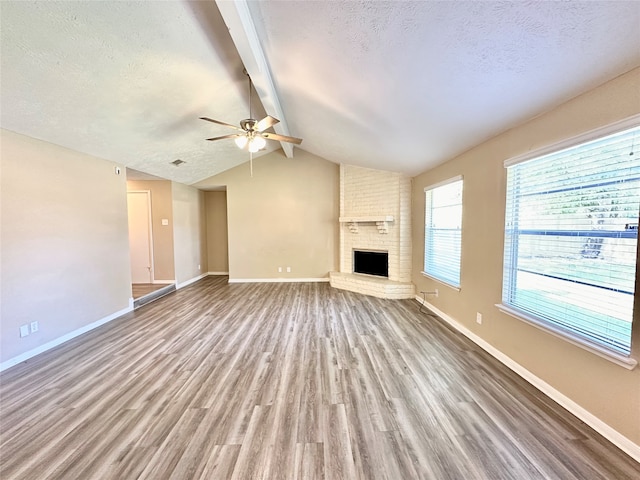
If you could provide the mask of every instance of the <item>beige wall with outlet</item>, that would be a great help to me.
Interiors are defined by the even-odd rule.
[[[294,158],[287,158],[279,151],[268,154],[254,160],[253,178],[251,177],[248,162],[197,184],[199,188],[210,188],[216,186],[227,186],[229,269],[230,279],[327,278],[329,271],[336,271],[338,267],[339,170],[338,165],[296,148]]]
[[[173,206],[171,181],[166,180],[138,181],[128,180],[127,185],[127,191],[150,191],[151,199],[153,251],[153,263],[154,281],[163,283],[175,280],[173,233]]]
[[[205,201],[207,220],[206,224],[207,228],[207,255],[209,272],[217,274],[221,274],[228,273],[229,269],[228,256],[227,204],[226,191],[209,191],[205,193]]]
[[[17,357],[129,307],[131,294],[125,172],[123,166],[5,130],[0,130],[1,194],[0,240],[1,258],[0,277],[1,281],[0,362]],[[39,330],[23,338],[19,337],[19,326],[38,320]],[[120,175],[115,174],[115,167],[122,169]]]
[[[174,256],[176,281],[179,286],[208,272],[207,258],[206,218],[204,192],[192,187],[172,181],[173,218],[174,222]]]
[[[494,304],[501,303],[506,174],[503,165],[504,160],[572,137],[640,113],[640,68],[617,78],[483,144],[444,164],[415,177],[413,184],[413,280],[419,291],[439,289],[439,298],[429,297],[429,302],[506,355],[636,444],[640,445],[640,366],[630,371],[498,311]],[[459,175],[464,176],[461,278],[461,290],[457,291],[422,276],[424,256],[424,187]],[[640,316],[638,312],[638,289],[636,289],[636,301],[633,356],[640,360]],[[476,324],[476,312],[483,314],[483,324]]]

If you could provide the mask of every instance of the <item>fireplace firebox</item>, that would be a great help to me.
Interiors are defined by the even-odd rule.
[[[358,273],[378,276],[388,278],[388,252],[361,250],[353,250],[353,269],[354,273]]]

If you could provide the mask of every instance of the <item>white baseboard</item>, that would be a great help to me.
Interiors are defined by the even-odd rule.
[[[27,360],[41,353],[43,353],[68,341],[76,337],[107,323],[129,312],[133,311],[133,298],[130,298],[128,307],[107,316],[103,318],[64,335],[42,345],[10,359],[0,363],[0,372]]]
[[[203,274],[185,281],[181,283],[177,283],[176,285],[176,289],[180,289],[192,284],[208,276],[210,274],[206,273],[203,273]]]
[[[151,283],[154,284],[160,284],[164,285],[166,284],[168,285],[176,283],[175,279],[171,280],[155,280]]]
[[[321,278],[274,278],[252,279],[229,279],[229,283],[298,283],[321,282],[329,282],[329,277],[323,277]]]
[[[229,275],[229,273],[228,271],[224,272],[220,271],[216,271],[212,272],[208,272],[207,275],[214,276],[220,276]]]
[[[640,446],[629,439],[594,415],[541,379],[468,329],[456,320],[416,295],[415,299],[432,311],[454,328],[539,390],[606,438],[619,448],[640,463]]]

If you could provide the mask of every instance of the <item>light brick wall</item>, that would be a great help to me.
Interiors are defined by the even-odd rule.
[[[407,281],[411,278],[412,258],[412,239],[411,198],[411,178],[407,177],[400,177],[399,182],[399,258],[399,266],[398,277],[403,281]]]
[[[388,233],[380,233],[375,223],[371,222],[358,224],[357,232],[351,232],[347,223],[342,223],[340,230],[340,273],[353,273],[352,253],[354,249],[389,251],[389,280],[395,282],[411,282],[411,178],[397,173],[370,169],[347,165],[340,165],[340,217],[359,217],[392,215],[395,221],[388,223]]]
[[[346,165],[341,165],[341,179],[343,183],[344,197],[341,206],[341,216],[395,215],[399,214],[400,179],[404,177],[400,174]]]

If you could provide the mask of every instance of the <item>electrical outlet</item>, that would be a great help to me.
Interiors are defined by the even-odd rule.
[[[30,323],[30,329],[31,333],[34,333],[38,331],[39,330],[39,326],[38,321],[35,321]]]
[[[201,266],[199,263],[198,265],[198,270],[202,269],[201,268]]]
[[[482,324],[482,314],[479,312],[477,312],[476,316],[476,320],[477,324]]]
[[[291,267],[286,267],[287,274],[288,273],[292,272],[291,271]]]
[[[25,337],[29,335],[29,325],[24,325],[20,326],[20,338]]]
[[[278,272],[281,273],[282,273],[282,267],[278,267]]]
[[[439,294],[439,293],[438,289],[435,289],[435,297],[438,298]]]

